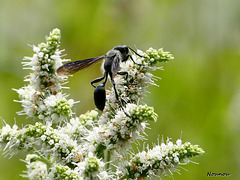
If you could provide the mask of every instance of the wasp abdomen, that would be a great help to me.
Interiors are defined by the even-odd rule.
[[[103,111],[103,110],[105,106],[106,97],[105,84],[102,83],[100,84],[95,88],[94,93],[94,99],[96,107],[100,110]]]

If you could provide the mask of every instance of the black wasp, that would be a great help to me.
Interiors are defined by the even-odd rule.
[[[119,71],[120,67],[120,62],[124,62],[130,59],[136,64],[137,64],[129,53],[129,49],[130,50],[140,57],[142,57],[147,58],[145,57],[140,55],[130,47],[124,45],[122,46],[115,46],[112,50],[108,51],[105,55],[77,61],[67,63],[57,69],[57,74],[59,75],[66,76],[71,75],[82,69],[83,69],[100,60],[103,59],[105,60],[104,65],[104,69],[105,71],[103,76],[92,81],[91,84],[95,89],[94,92],[94,99],[96,107],[100,110],[103,111],[105,104],[106,98],[105,85],[109,76],[111,80],[111,83],[113,86],[116,98],[117,101],[123,110],[126,115],[127,115],[123,107],[118,95],[115,85],[114,77],[118,74],[119,75],[124,75],[128,76],[128,72],[124,71]],[[100,85],[95,86],[94,83],[97,83],[103,80],[105,78],[104,82],[99,84]],[[143,64],[139,64],[137,65],[141,65]]]

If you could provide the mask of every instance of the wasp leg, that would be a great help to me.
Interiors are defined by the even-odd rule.
[[[122,61],[123,62],[127,61],[129,58],[134,62],[132,63],[139,65],[139,66],[143,66],[143,64],[136,63],[132,57],[131,55],[127,55]],[[140,57],[142,57],[141,55]]]
[[[120,71],[122,72],[117,72],[117,74],[122,75],[126,75],[126,80],[129,85],[138,85],[136,83],[132,83],[128,81],[128,72],[126,71]]]
[[[126,71],[120,71],[116,73],[119,75],[126,75],[126,79],[128,82],[128,72]]]
[[[96,87],[96,86],[92,84],[102,81],[105,77],[106,78],[103,84],[105,85],[105,84],[107,80],[107,73],[105,72],[103,76],[92,81],[91,80],[91,84],[95,89]]]
[[[129,117],[131,116],[127,114],[123,106],[121,100],[120,102],[119,97],[115,86],[115,82],[112,77],[113,76],[110,76],[112,85],[113,85],[114,90],[116,98],[117,101],[124,113],[127,117]]]

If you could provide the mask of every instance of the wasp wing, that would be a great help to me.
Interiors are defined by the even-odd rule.
[[[104,58],[104,56],[100,56],[98,57],[97,57],[81,60],[70,62],[63,65],[57,69],[57,74],[61,76],[65,76],[72,75],[80,70],[85,68],[98,61]]]
[[[116,76],[118,71],[119,71],[120,67],[120,59],[119,55],[115,55],[117,56],[114,56],[112,63],[112,65],[111,70],[113,78],[114,77]]]

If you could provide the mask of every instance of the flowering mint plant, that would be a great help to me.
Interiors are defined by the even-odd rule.
[[[150,177],[151,178],[172,175],[172,172],[179,172],[178,167],[190,162],[190,158],[203,154],[205,152],[199,146],[193,145],[189,142],[183,143],[180,138],[174,143],[169,139],[165,142],[160,142],[152,148],[146,147],[145,150],[135,153],[131,152],[132,144],[138,140],[144,140],[145,136],[144,132],[149,122],[157,120],[157,115],[154,111],[153,107],[140,103],[142,97],[146,92],[146,88],[150,85],[155,85],[155,77],[150,72],[162,68],[155,66],[159,63],[172,60],[173,56],[162,49],[157,50],[150,48],[144,52],[139,50],[137,51],[142,57],[137,56],[133,54],[132,56],[137,65],[131,61],[122,62],[120,65],[122,71],[128,71],[128,79],[122,76],[115,76],[116,88],[120,98],[124,103],[124,112],[116,99],[113,88],[107,91],[106,104],[103,112],[92,110],[85,113],[79,116],[73,115],[72,107],[76,103],[73,99],[68,99],[68,95],[63,93],[64,85],[67,81],[67,77],[58,76],[56,72],[63,62],[68,61],[62,58],[62,50],[59,50],[60,38],[60,29],[54,29],[46,39],[46,43],[42,43],[37,46],[32,46],[34,53],[33,57],[25,57],[23,64],[26,69],[30,69],[33,71],[25,79],[29,84],[19,89],[14,89],[18,94],[23,110],[18,113],[34,120],[36,124],[29,124],[20,129],[16,124],[12,126],[5,123],[0,131],[0,146],[10,157],[16,154],[20,151],[25,151],[28,153],[25,160],[27,169],[22,176],[32,180],[51,179],[64,179],[81,180],[138,179]],[[141,67],[137,64],[143,64]]]

